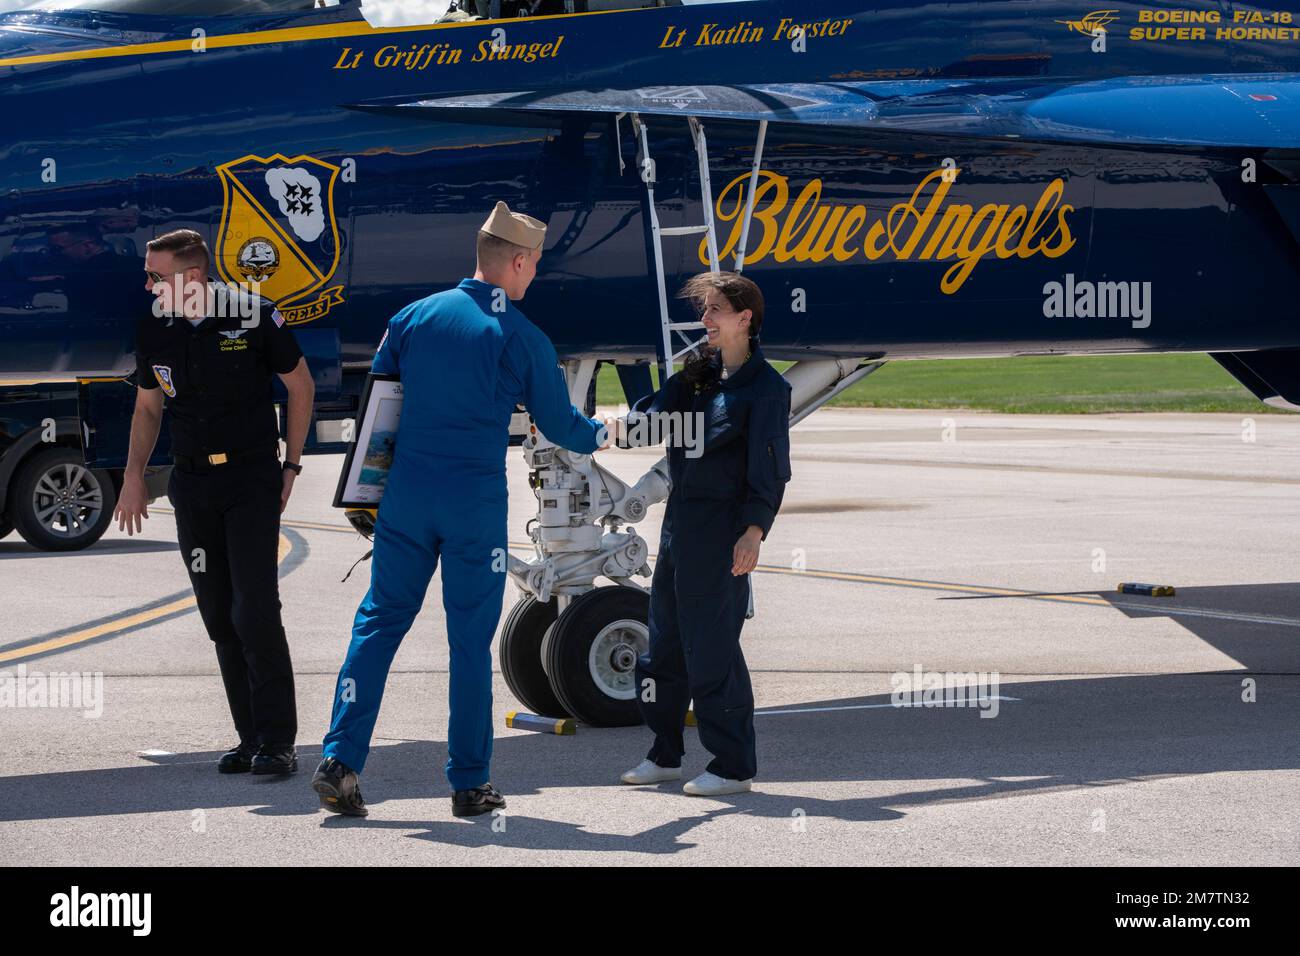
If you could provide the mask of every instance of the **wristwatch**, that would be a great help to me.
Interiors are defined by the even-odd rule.
[[[292,470],[296,475],[300,475],[302,471],[302,466],[299,464],[285,460],[282,465],[282,470]]]

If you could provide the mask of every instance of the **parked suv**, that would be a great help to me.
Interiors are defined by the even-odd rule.
[[[86,452],[93,446],[93,426],[82,419],[78,390],[86,388],[75,383],[35,383],[0,385],[0,540],[15,531],[30,545],[44,551],[68,551],[84,549],[99,539],[108,528],[122,483],[123,467],[87,466]],[[134,399],[134,387],[124,382],[109,392],[114,396],[111,413],[100,401],[98,420],[116,433],[124,428],[129,437],[130,410]],[[146,483],[151,501],[165,495],[171,465],[163,464],[146,468]],[[162,449],[155,449],[156,462]]]

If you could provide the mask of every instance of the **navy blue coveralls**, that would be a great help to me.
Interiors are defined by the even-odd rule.
[[[736,373],[696,393],[678,374],[671,376],[659,392],[637,404],[636,411],[703,413],[703,455],[691,459],[679,436],[671,438],[668,457],[671,485],[651,588],[648,652],[638,659],[636,674],[640,711],[656,738],[647,758],[664,767],[679,767],[684,752],[683,725],[692,699],[701,743],[714,757],[706,770],[726,779],[749,780],[757,773],[752,687],[739,641],[748,603],[749,575],[732,576],[734,545],[750,525],[757,525],[766,539],[790,477],[789,446],[790,386],[756,349]],[[653,680],[653,694],[646,693],[646,680]]]
[[[507,300],[503,291],[481,280],[464,279],[457,287],[409,304],[392,318],[372,364],[372,372],[400,375],[404,396],[393,461],[377,514],[370,587],[355,616],[351,642],[336,687],[330,730],[324,740],[323,757],[334,757],[358,773],[363,770],[391,661],[423,603],[428,584],[441,559],[443,600],[450,648],[449,723],[447,777],[454,790],[470,789],[488,782],[492,741],[492,663],[490,647],[502,608],[507,540],[507,489],[504,462],[509,436],[509,421],[517,403],[525,404],[546,439],[580,453],[594,452],[602,423],[586,418],[572,404],[550,340]]]

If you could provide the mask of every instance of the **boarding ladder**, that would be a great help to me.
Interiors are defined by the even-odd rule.
[[[666,381],[678,359],[695,350],[705,338],[692,339],[688,332],[704,328],[702,321],[673,322],[669,314],[662,239],[666,236],[686,236],[704,234],[707,239],[710,269],[716,274],[720,269],[707,140],[703,125],[697,116],[686,116],[697,160],[701,199],[705,222],[698,225],[664,226],[660,223],[654,194],[655,168],[650,152],[647,127],[637,112],[631,112],[631,122],[638,144],[637,167],[646,188],[661,329],[659,382]],[[767,126],[767,120],[760,121],[747,195],[742,229],[735,258],[735,272],[742,271]],[[685,344],[680,348],[674,349],[674,334]],[[626,114],[619,113],[616,123]]]

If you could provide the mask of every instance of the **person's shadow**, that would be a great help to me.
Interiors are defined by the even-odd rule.
[[[597,729],[582,726],[575,736],[513,735],[495,740],[492,780],[508,798],[504,815],[454,820],[441,768],[446,758],[445,741],[406,741],[374,747],[361,782],[372,815],[360,820],[322,813],[320,826],[420,830],[411,837],[462,846],[507,845],[522,848],[671,854],[694,845],[684,839],[699,824],[738,813],[788,822],[792,830],[815,816],[865,823],[898,820],[912,807],[1089,787],[1168,776],[1299,769],[1300,696],[1293,688],[1300,665],[1300,584],[1187,589],[1175,599],[1107,598],[1129,617],[1167,614],[1244,666],[1240,671],[1002,682],[998,715],[985,719],[978,707],[892,707],[886,694],[766,708],[756,717],[760,767],[755,792],[697,801],[680,796],[678,782],[650,788],[691,811],[636,833],[601,832],[529,812],[527,797],[555,789],[607,788],[606,807],[633,794],[617,775],[639,760],[650,742],[645,728]],[[292,778],[222,777],[214,773],[215,751],[148,758],[138,766],[1,777],[0,822],[247,806],[262,816],[321,814],[308,781],[321,752],[317,745],[299,747],[302,770]],[[447,819],[406,821],[390,802],[443,796]],[[863,792],[835,799],[797,793],[809,781],[859,785]],[[707,762],[694,731],[687,730],[687,777]],[[960,782],[936,788],[936,780]]]

